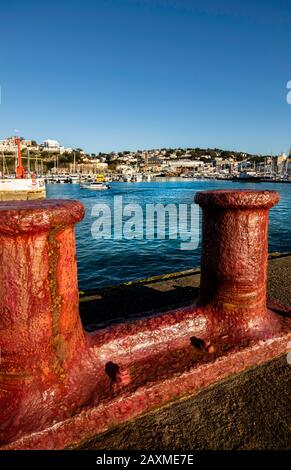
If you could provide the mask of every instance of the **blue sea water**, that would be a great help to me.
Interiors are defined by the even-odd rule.
[[[138,204],[145,210],[146,204],[192,204],[196,191],[215,189],[265,189],[278,191],[280,195],[280,201],[278,205],[271,209],[269,227],[269,251],[291,252],[291,185],[278,183],[236,183],[228,181],[217,181],[213,180],[201,181],[190,181],[153,182],[141,183],[111,183],[111,189],[107,191],[93,191],[80,189],[79,185],[63,184],[47,185],[47,198],[79,199],[84,205],[86,210],[86,215],[83,221],[76,226],[76,235],[79,288],[85,290],[107,285],[112,285],[156,275],[184,270],[199,266],[200,252],[200,246],[191,251],[180,250],[181,239],[159,239],[149,240],[145,237],[141,239],[94,239],[91,232],[91,227],[96,218],[91,215],[92,207],[97,203],[104,203],[113,209],[114,196],[123,196],[123,205],[131,203]]]

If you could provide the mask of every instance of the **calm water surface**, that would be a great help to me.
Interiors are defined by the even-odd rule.
[[[279,251],[284,252],[291,251],[291,185],[276,183],[236,183],[225,181],[210,181],[190,181],[138,183],[111,183],[111,191],[93,191],[80,189],[79,185],[63,184],[47,185],[47,198],[79,199],[86,207],[86,215],[84,220],[76,226],[76,233],[79,285],[80,289],[90,289],[106,285],[110,285],[156,275],[188,269],[199,265],[200,247],[192,251],[181,251],[180,246],[181,240],[146,240],[113,240],[92,239],[91,226],[95,219],[91,214],[92,207],[97,203],[105,203],[112,207],[114,195],[123,196],[123,204],[137,203],[144,207],[149,204],[163,203],[191,204],[196,191],[215,189],[265,189],[279,191],[281,199],[280,203],[270,211],[269,237],[269,251]]]

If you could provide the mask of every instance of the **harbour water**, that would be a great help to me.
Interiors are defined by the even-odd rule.
[[[182,181],[137,183],[110,183],[111,189],[107,191],[93,191],[81,189],[79,185],[65,184],[47,185],[47,198],[54,198],[79,199],[86,207],[86,215],[84,220],[76,226],[76,234],[79,286],[81,290],[89,289],[116,284],[166,273],[184,270],[199,266],[200,252],[200,245],[192,251],[185,251],[180,249],[181,239],[159,239],[149,240],[145,238],[140,240],[93,239],[91,232],[91,227],[96,218],[91,215],[92,207],[97,203],[103,203],[112,208],[114,196],[123,196],[123,204],[131,203],[138,204],[143,208],[148,204],[191,204],[196,191],[215,189],[260,189],[277,190],[280,194],[280,203],[270,210],[269,239],[269,251],[291,252],[291,185],[278,183],[236,183],[229,181],[202,180],[191,181]]]

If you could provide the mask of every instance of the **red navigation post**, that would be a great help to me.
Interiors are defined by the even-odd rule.
[[[16,137],[15,139],[15,143],[17,146],[17,161],[16,174],[16,178],[21,179],[19,178],[24,178],[25,174],[25,171],[23,166],[22,166],[21,147],[20,142],[21,142],[19,137]]]

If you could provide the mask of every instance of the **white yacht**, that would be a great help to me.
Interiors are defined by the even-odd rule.
[[[109,185],[102,182],[89,182],[85,183],[81,183],[80,186],[81,189],[96,190],[106,190],[110,189],[110,187]]]

